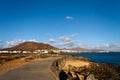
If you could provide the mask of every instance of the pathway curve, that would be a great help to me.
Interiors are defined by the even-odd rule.
[[[15,69],[13,70],[11,70],[6,73],[2,75],[0,75],[0,80],[57,80],[53,73],[51,72],[50,67],[52,63],[55,59],[54,57],[53,59],[49,59],[41,61],[34,62],[23,66]]]

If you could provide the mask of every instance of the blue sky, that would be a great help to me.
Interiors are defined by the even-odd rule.
[[[20,43],[20,42],[29,41],[33,40],[34,41],[49,43],[55,46],[60,47],[73,47],[98,48],[102,48],[112,50],[120,50],[120,1],[118,0],[0,0],[0,47],[3,47]]]

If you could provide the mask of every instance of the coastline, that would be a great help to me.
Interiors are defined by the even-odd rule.
[[[76,79],[85,80],[88,78],[92,77],[93,79],[91,80],[96,80],[103,79],[108,80],[110,79],[115,80],[119,80],[120,78],[120,65],[101,63],[91,61],[89,58],[81,57],[76,57],[63,55],[59,55],[59,56],[55,54],[47,54],[43,55],[33,55],[28,57],[28,56],[26,57],[13,60],[7,62],[2,65],[0,65],[0,75],[1,75],[7,72],[8,71],[9,71],[22,66],[33,62],[45,60],[51,58],[56,58],[56,60],[52,63],[51,68],[52,71],[58,79],[62,78],[60,76],[61,72],[62,74],[61,76],[62,76],[64,72],[65,73],[67,77],[66,78],[72,79]],[[102,76],[98,75],[101,74]]]
[[[63,77],[60,77],[61,72],[63,76],[64,75],[65,75],[67,76],[62,78],[66,78],[70,80],[75,79],[86,80],[90,78],[93,78],[90,80],[102,80],[100,79],[109,80],[119,80],[120,78],[120,65],[108,64],[99,63],[90,61],[90,59],[82,57],[75,57],[71,56],[67,56],[63,58],[57,60],[53,63],[51,68],[52,70],[59,79]]]
[[[120,52],[110,52],[108,53],[104,52],[106,53],[93,52],[89,52],[87,53],[77,53],[69,54],[67,55],[74,56],[82,56],[88,58],[90,58],[92,62],[104,63],[111,64],[120,64],[120,60],[119,55],[120,57]]]

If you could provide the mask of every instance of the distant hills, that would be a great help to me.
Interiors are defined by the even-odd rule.
[[[93,52],[105,51],[106,50],[98,49],[91,49],[92,53]]]
[[[91,51],[88,49],[83,48],[79,47],[75,47],[77,48],[71,48],[71,50],[82,51]]]
[[[71,50],[82,51],[95,52],[104,51],[106,50],[96,49],[88,49],[77,47],[75,48],[71,48]]]
[[[96,52],[103,51],[105,50],[95,49],[87,49],[78,47],[69,49],[60,49],[50,45],[51,44],[47,44],[35,42],[26,42],[22,43],[13,47],[1,49],[1,50],[10,51],[32,51],[45,49],[48,50],[70,50],[81,51],[86,52],[84,51],[89,52]]]
[[[23,43],[22,43],[13,47],[1,49],[2,50],[13,51],[17,50],[15,51],[20,51],[18,50],[23,51],[31,51],[38,50],[39,48],[39,50],[43,49],[52,50],[50,49],[55,50],[59,49],[48,44],[41,43],[35,42],[25,42]]]

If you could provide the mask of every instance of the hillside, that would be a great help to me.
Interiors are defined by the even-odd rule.
[[[75,48],[71,48],[71,50],[81,51],[85,51],[94,52],[104,51],[106,50],[98,49],[88,49],[77,47]]]
[[[105,51],[106,50],[98,49],[91,49],[92,53],[93,52]]]
[[[74,48],[71,48],[71,50],[82,51],[91,51],[88,49],[78,47]]]
[[[45,49],[49,50],[53,49],[54,50],[59,49],[48,44],[41,43],[33,42],[25,42],[23,43],[22,43],[13,47],[7,48],[2,49],[2,50],[6,50],[10,51],[11,50],[15,50],[28,51],[32,51],[40,49]]]

